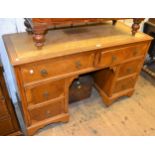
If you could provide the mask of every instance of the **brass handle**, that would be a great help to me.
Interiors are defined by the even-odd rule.
[[[132,72],[132,68],[127,68],[126,72],[128,73],[128,74]]]
[[[80,69],[82,65],[80,61],[76,61],[75,64],[76,68],[79,69]]]
[[[40,72],[41,75],[44,76],[48,75],[48,73],[46,69],[42,69]]]
[[[49,93],[48,92],[44,92],[43,95],[44,98],[48,98],[49,97]]]
[[[133,56],[136,56],[138,53],[138,49],[134,49],[133,54]]]
[[[112,56],[112,60],[111,58],[112,62],[112,63],[116,61],[117,60],[117,56],[113,55]]]

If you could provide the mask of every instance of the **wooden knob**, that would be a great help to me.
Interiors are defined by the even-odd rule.
[[[42,69],[40,72],[41,75],[44,76],[48,75],[48,73],[46,69]]]

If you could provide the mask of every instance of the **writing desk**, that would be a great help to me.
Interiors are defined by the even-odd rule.
[[[134,90],[134,87],[141,69],[152,38],[146,34],[138,32],[135,36],[130,35],[131,28],[119,22],[115,26],[115,27],[110,24],[106,23],[102,25],[95,26],[79,27],[66,29],[62,29],[48,32],[44,48],[38,49],[34,46],[32,37],[26,33],[15,34],[11,34],[3,36],[4,41],[15,75],[17,83],[19,97],[20,95],[22,109],[28,135],[32,135],[39,129],[51,123],[58,122],[66,122],[69,120],[68,103],[68,98],[69,88],[73,80],[82,74],[86,73],[93,72],[94,82],[95,80],[95,86],[99,92],[105,104],[109,106],[113,101],[122,96],[131,96]]]

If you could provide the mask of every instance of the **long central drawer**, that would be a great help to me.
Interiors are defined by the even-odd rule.
[[[92,52],[88,52],[84,53],[75,55],[67,56],[59,58],[54,58],[56,59],[49,60],[42,62],[38,62],[31,64],[22,66],[21,68],[22,76],[24,83],[29,83],[40,80],[48,78],[50,78],[62,75],[70,74],[70,73],[82,71],[89,68],[93,67],[94,55],[94,53]]]

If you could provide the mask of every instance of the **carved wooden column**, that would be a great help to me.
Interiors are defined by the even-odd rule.
[[[35,43],[35,45],[39,48],[40,48],[44,45],[45,39],[45,34],[47,27],[48,26],[44,23],[39,23],[41,24],[34,24],[33,29],[33,39]]]
[[[138,31],[140,27],[140,23],[145,19],[141,18],[133,18],[132,32],[132,34],[134,37],[137,31]]]

